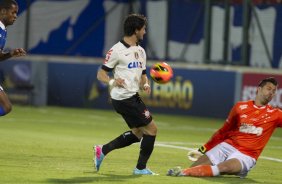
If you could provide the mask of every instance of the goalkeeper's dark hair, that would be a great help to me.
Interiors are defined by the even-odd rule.
[[[17,1],[13,0],[0,0],[0,9],[10,9],[12,6],[13,5],[19,6],[18,5]]]
[[[277,80],[273,77],[269,77],[267,78],[266,78],[260,81],[258,85],[260,87],[262,87],[266,85],[266,83],[270,82],[271,83],[275,86],[278,86],[278,84]]]
[[[131,14],[127,16],[124,22],[124,35],[127,36],[133,36],[131,35],[135,34],[136,28],[137,30],[141,30],[141,28],[145,25],[147,25],[147,19],[144,15],[136,14]]]

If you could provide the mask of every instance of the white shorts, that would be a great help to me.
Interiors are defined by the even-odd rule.
[[[248,173],[256,164],[256,159],[253,158],[247,155],[242,153],[238,150],[229,144],[224,142],[222,142],[207,152],[206,153],[206,154],[212,163],[213,165],[217,165],[222,162],[230,159],[235,158],[239,160],[242,166],[242,169],[238,175],[239,176],[242,178],[246,177]]]
[[[0,91],[3,91],[3,88],[0,84]]]

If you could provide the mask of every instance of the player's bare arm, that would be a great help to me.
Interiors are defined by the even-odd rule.
[[[143,74],[141,77],[141,88],[148,94],[152,93],[151,92],[151,88],[148,82],[148,79],[146,74]]]
[[[111,79],[110,78],[108,74],[105,70],[101,69],[99,69],[97,73],[97,79],[102,82],[106,84],[108,84]]]
[[[14,57],[18,57],[25,56],[26,55],[26,51],[22,48],[15,48],[17,49],[12,49],[14,50],[10,51],[11,56]]]
[[[24,56],[26,55],[26,51],[22,48],[16,48],[18,49],[14,49],[7,53],[6,53],[1,52],[0,55],[0,61],[3,61],[13,57],[19,57]]]
[[[102,82],[111,85],[109,86],[114,86],[123,87],[124,89],[125,83],[124,79],[119,78],[115,79],[110,78],[107,71],[103,70],[104,69],[99,69],[97,75],[97,79]]]

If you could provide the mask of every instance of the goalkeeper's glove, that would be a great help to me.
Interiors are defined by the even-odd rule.
[[[193,150],[188,152],[187,156],[190,161],[194,162],[198,160],[207,150],[205,146],[201,146],[198,150]]]
[[[196,149],[194,150],[192,150],[188,152],[187,156],[190,161],[194,162],[198,160],[203,154],[199,151]]]

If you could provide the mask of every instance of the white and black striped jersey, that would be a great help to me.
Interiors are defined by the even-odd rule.
[[[101,68],[108,72],[113,70],[113,75],[115,79],[118,78],[124,79],[126,84],[125,88],[115,86],[111,89],[110,94],[112,99],[119,100],[126,99],[136,94],[139,90],[140,83],[142,74],[146,74],[146,54],[144,49],[140,45],[132,46],[129,45],[122,40],[114,45],[107,53],[105,59],[104,63]]]

